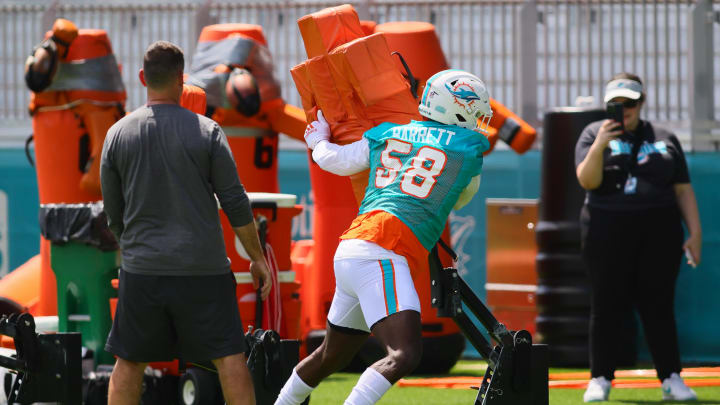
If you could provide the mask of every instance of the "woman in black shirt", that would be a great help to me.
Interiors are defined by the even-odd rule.
[[[592,123],[585,128],[576,145],[576,175],[581,186],[587,190],[587,198],[581,214],[583,257],[588,269],[592,291],[590,333],[591,379],[584,396],[584,402],[607,401],[616,366],[615,349],[618,316],[626,316],[634,307],[638,310],[658,376],[662,383],[663,399],[692,400],[697,398],[693,390],[687,387],[679,376],[681,369],[674,311],[674,291],[683,251],[692,267],[700,263],[702,236],[695,194],[690,183],[687,166],[681,146],[674,134],[639,118],[645,97],[641,80],[635,74],[621,73],[607,83],[604,102],[622,102],[624,131],[619,121],[607,120]],[[682,225],[684,220],[690,236],[684,240]]]

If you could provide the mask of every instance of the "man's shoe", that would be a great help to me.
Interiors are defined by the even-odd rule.
[[[583,396],[584,402],[594,402],[607,401],[611,387],[611,381],[607,380],[604,376],[600,376],[591,379],[588,384],[587,388]]]
[[[669,378],[663,379],[662,386],[663,400],[675,400],[680,401],[697,400],[697,394],[685,384],[682,378],[676,373],[672,373]]]

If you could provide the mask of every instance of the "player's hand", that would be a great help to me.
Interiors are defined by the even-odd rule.
[[[251,261],[250,266],[250,272],[252,277],[254,289],[258,289],[261,280],[262,281],[261,296],[262,300],[265,300],[269,294],[272,287],[272,279],[266,262],[264,258],[259,261]]]
[[[621,124],[613,120],[605,120],[601,126],[598,132],[595,142],[600,144],[602,146],[606,146],[612,140],[623,134],[623,132],[621,128]]]
[[[690,237],[684,242],[683,247],[686,256],[686,260],[689,265],[694,268],[700,264],[701,260],[701,248],[702,244],[700,238],[694,235],[690,235]]]
[[[318,110],[317,115],[318,119],[309,124],[306,128],[304,136],[306,143],[309,149],[313,150],[319,142],[323,141],[323,140],[327,141],[330,137],[330,129],[329,125],[325,119],[323,115],[321,110]]]

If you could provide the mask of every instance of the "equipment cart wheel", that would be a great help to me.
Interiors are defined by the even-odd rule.
[[[180,378],[178,387],[179,391],[179,404],[184,405],[214,405],[218,403],[223,403],[218,401],[219,382],[216,374],[199,368],[189,368]]]

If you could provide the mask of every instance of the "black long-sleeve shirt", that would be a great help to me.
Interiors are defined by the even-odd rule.
[[[253,219],[248,198],[238,177],[236,167],[226,137],[216,122],[174,104],[157,104],[139,108],[113,125],[108,131],[103,148],[101,162],[101,180],[104,203],[110,228],[118,239],[122,251],[123,269],[131,273],[154,275],[202,275],[221,274],[229,271],[229,261],[226,254],[215,195],[233,227],[247,225]]]

